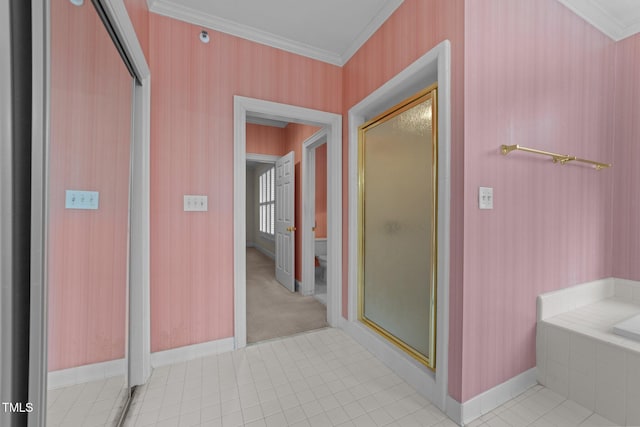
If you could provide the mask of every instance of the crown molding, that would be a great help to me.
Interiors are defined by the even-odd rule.
[[[613,40],[618,41],[640,32],[640,20],[638,20],[631,25],[626,25],[617,19],[592,0],[557,0],[562,4]]]
[[[384,7],[379,12],[361,32],[347,49],[340,57],[340,66],[342,66],[348,62],[351,58],[366,42],[386,21],[405,0],[394,0],[386,2]]]
[[[171,0],[148,0],[149,8],[151,12],[215,30],[265,45],[335,65],[342,66],[340,55],[302,43],[242,24],[215,16],[178,4]]]
[[[394,12],[405,0],[394,0],[386,2],[385,5],[358,35],[348,48],[341,54],[318,48],[265,31],[199,11],[180,4],[175,0],[147,0],[148,7],[151,12],[232,35],[258,43],[269,46],[338,66],[343,66],[381,26]]]

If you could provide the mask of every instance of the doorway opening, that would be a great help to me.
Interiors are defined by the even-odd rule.
[[[327,231],[326,270],[327,291],[326,304],[326,321],[329,326],[337,326],[341,307],[342,282],[341,249],[342,218],[341,175],[342,166],[341,159],[341,115],[268,101],[236,96],[234,100],[234,288],[234,332],[236,349],[247,345],[248,258],[247,247],[247,160],[252,160],[254,155],[265,156],[261,153],[250,153],[248,149],[247,124],[259,120],[273,120],[305,126],[314,126],[321,129],[303,142],[300,148],[301,164],[307,159],[304,143],[314,138],[326,137],[327,155],[327,192],[326,227]],[[308,215],[304,193],[307,183],[307,179],[303,166],[299,166],[297,174],[300,178],[300,197],[301,203],[296,220],[292,225],[288,225],[289,239],[295,242],[295,233],[298,233],[298,250],[299,256],[298,275],[295,274],[295,261],[290,264],[297,281],[297,289],[301,295],[308,298],[313,289],[314,282],[306,279],[309,274],[314,275],[314,250],[304,243],[313,240],[314,219]],[[274,244],[274,253],[276,259],[279,253]],[[310,274],[308,270],[309,264],[312,269]],[[276,179],[280,175],[276,170]]]
[[[247,343],[253,343],[327,327],[326,303],[321,303],[312,296],[303,294],[301,287],[301,241],[296,225],[301,225],[300,214],[302,210],[300,188],[302,169],[300,162],[303,140],[307,134],[317,133],[318,127],[277,121],[257,120],[249,115],[247,124],[246,199],[246,275]]]

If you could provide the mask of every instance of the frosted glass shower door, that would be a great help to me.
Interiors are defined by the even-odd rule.
[[[408,99],[376,118],[361,126],[359,135],[360,163],[359,171],[360,207],[360,260],[359,319],[431,368],[435,368],[435,311],[437,204],[437,165],[436,88],[432,87]]]

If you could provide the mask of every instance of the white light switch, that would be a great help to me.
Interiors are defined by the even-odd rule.
[[[65,209],[72,209],[97,210],[99,206],[99,192],[95,191],[66,190],[65,197]]]
[[[489,187],[479,187],[479,209],[493,209],[493,188]]]
[[[204,195],[184,195],[184,211],[208,211],[208,196]]]

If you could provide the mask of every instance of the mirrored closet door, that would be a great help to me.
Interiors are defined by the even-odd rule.
[[[50,65],[50,139],[48,168],[47,213],[48,365],[47,426],[116,425],[130,394],[127,377],[129,233],[133,79],[91,1],[57,0],[51,2]]]

